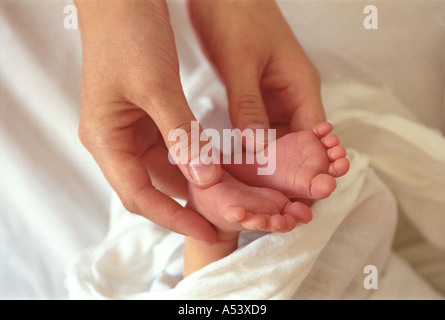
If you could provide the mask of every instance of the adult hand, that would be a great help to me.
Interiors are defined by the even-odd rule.
[[[79,131],[81,141],[93,156],[110,184],[116,192],[127,210],[145,217],[157,224],[179,233],[207,242],[216,241],[216,233],[212,225],[199,214],[178,204],[169,196],[187,197],[187,181],[202,187],[210,186],[220,180],[221,168],[214,164],[193,166],[183,163],[173,166],[168,162],[167,149],[178,141],[168,141],[170,130],[183,129],[190,137],[191,123],[195,119],[185,99],[179,77],[179,66],[172,29],[169,21],[167,7],[163,0],[77,0],[83,52],[82,93],[82,107]],[[190,138],[184,142],[191,143]]]
[[[192,23],[208,56],[218,70],[227,90],[230,116],[234,126],[242,130],[246,128],[276,128],[278,136],[293,131],[312,128],[316,124],[325,120],[325,116],[320,93],[320,78],[317,70],[305,53],[283,16],[274,0],[211,0],[188,0],[188,7]]]

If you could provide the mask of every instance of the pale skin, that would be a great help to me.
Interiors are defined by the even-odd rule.
[[[330,133],[332,129],[332,124],[324,122],[311,129],[288,134],[278,139],[276,143],[277,171],[269,176],[257,176],[254,171],[259,165],[235,164],[228,167],[241,180],[234,179],[229,173],[224,171],[221,182],[206,189],[190,186],[188,206],[199,212],[209,220],[217,228],[219,241],[212,245],[205,244],[189,237],[185,240],[184,265],[184,273],[185,277],[207,265],[224,257],[237,249],[238,237],[240,232],[244,230],[260,230],[274,232],[287,232],[295,228],[298,223],[308,223],[312,218],[311,208],[302,201],[292,201],[288,198],[303,199],[311,201],[327,198],[336,188],[335,178],[343,176],[349,169],[349,162],[346,157],[346,151],[339,143],[338,137]],[[250,186],[240,181],[244,179]]]
[[[222,178],[222,169],[219,164],[192,168],[182,164],[172,168],[167,159],[167,149],[173,143],[168,141],[168,132],[180,128],[189,131],[191,122],[196,120],[188,105],[183,92],[179,74],[179,64],[167,6],[164,0],[76,0],[82,44],[82,108],[79,129],[80,139],[94,159],[128,211],[142,216],[163,227],[208,243],[213,243],[219,239],[214,226],[195,210],[182,207],[170,197],[187,198],[187,184],[206,188],[218,183]],[[320,92],[320,79],[316,69],[301,47],[273,0],[190,0],[188,6],[192,23],[204,50],[227,88],[230,116],[234,127],[242,130],[248,127],[276,128],[279,136],[292,131],[308,129],[325,119]]]
[[[276,151],[275,155],[276,163],[276,171],[270,175],[257,175],[257,169],[260,165],[256,164],[249,166],[241,166],[234,164],[225,165],[224,168],[239,180],[249,185],[267,187],[278,191],[291,199],[322,199],[328,197],[336,187],[335,178],[344,175],[349,167],[345,149],[339,145],[339,140],[337,136],[329,133],[334,129],[329,122],[323,122],[309,130],[304,130],[297,133],[290,133],[280,138],[274,142]],[[266,151],[271,148],[265,146]]]

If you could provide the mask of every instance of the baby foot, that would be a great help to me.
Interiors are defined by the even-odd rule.
[[[235,177],[246,184],[274,189],[292,199],[322,199],[328,197],[336,188],[335,178],[342,176],[349,170],[349,162],[346,158],[346,151],[339,143],[338,136],[329,133],[334,129],[330,123],[325,122],[315,126],[312,130],[308,130],[290,133],[269,144],[265,151],[272,153],[275,149],[276,169],[272,175],[256,175],[258,164],[251,165],[245,164],[232,164],[225,168]]]
[[[220,240],[229,240],[238,235],[240,231],[247,230],[260,230],[274,232],[287,232],[291,230],[300,222],[307,223],[312,219],[312,212],[308,206],[299,202],[292,202],[280,192],[266,188],[252,187],[245,184],[239,181],[223,170],[221,182],[208,188],[204,189],[189,184],[189,199],[187,206],[202,214],[207,219],[217,228]]]

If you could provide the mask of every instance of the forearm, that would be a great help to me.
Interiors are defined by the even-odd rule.
[[[227,256],[236,250],[238,246],[238,237],[228,240],[220,240],[212,245],[208,245],[204,243],[189,237],[186,237],[185,243],[184,254],[184,277],[186,277],[192,273],[199,270],[209,264],[216,261],[221,259]]]

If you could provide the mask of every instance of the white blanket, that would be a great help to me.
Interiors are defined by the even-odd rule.
[[[113,204],[110,233],[104,242],[82,254],[67,274],[71,298],[155,299],[360,299],[385,297],[434,299],[443,297],[417,275],[399,258],[392,248],[398,214],[404,214],[418,226],[426,239],[441,250],[445,249],[444,233],[445,227],[445,140],[441,134],[400,115],[365,111],[370,109],[363,102],[373,103],[379,98],[400,111],[404,108],[388,91],[383,98],[384,91],[355,83],[341,83],[334,86],[325,86],[324,97],[329,106],[329,115],[343,144],[348,148],[351,170],[346,176],[338,179],[338,188],[329,198],[318,202],[313,206],[314,218],[309,224],[299,226],[288,234],[267,234],[247,232],[240,238],[240,248],[229,256],[209,265],[182,280],[183,237],[158,227],[141,218],[128,215],[116,199]],[[212,77],[210,71],[203,68],[195,79],[206,79],[205,86],[194,85],[200,97],[189,94],[190,103],[203,112],[197,113],[206,125],[224,102],[224,93],[216,80],[209,82]],[[366,266],[376,269],[374,289],[366,285],[369,275]],[[399,283],[392,277],[388,281],[386,273],[399,274],[401,269],[406,277]],[[359,96],[362,103],[360,108],[355,106]],[[415,117],[405,110],[407,117]],[[350,89],[355,95],[348,94]]]

